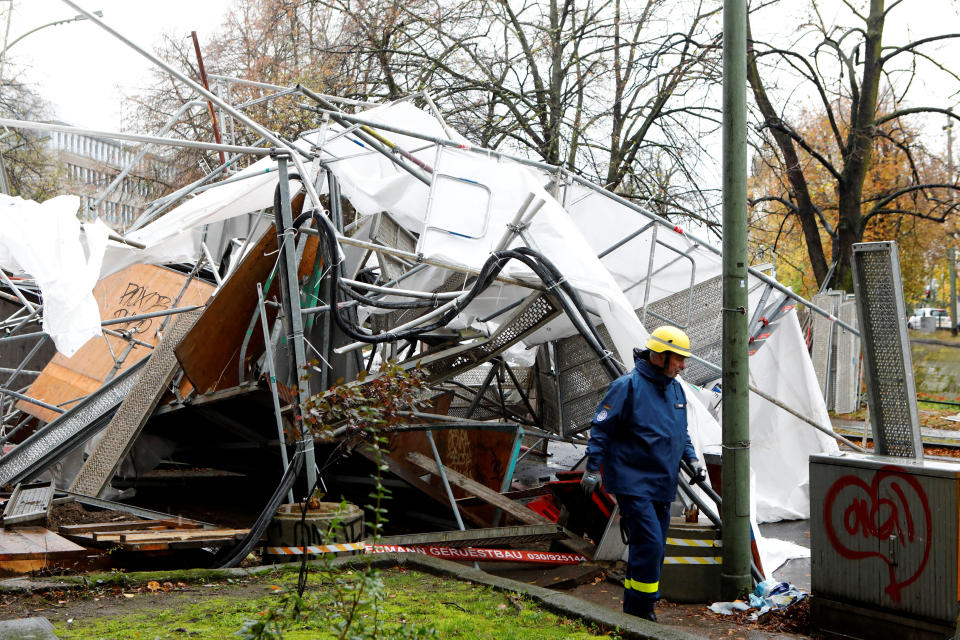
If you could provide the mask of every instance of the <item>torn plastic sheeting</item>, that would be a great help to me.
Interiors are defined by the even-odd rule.
[[[82,224],[76,216],[81,203],[78,196],[62,195],[40,203],[0,194],[0,266],[14,273],[29,274],[40,288],[43,306],[43,330],[50,335],[59,351],[69,357],[90,339],[101,335],[99,309],[91,292],[98,279],[110,230],[100,221]]]
[[[767,580],[758,584],[753,593],[749,594],[747,601],[741,600],[730,602],[716,602],[707,607],[710,611],[724,615],[731,615],[738,611],[752,611],[749,620],[755,620],[760,616],[770,611],[782,610],[807,597],[807,593],[789,583]]]
[[[809,455],[816,453],[831,454],[839,450],[836,440],[824,434],[782,409],[764,400],[755,394],[750,395],[751,453],[751,468],[757,480],[755,487],[756,515],[758,522],[769,522],[787,519],[804,519],[810,516],[809,491]],[[791,310],[778,324],[778,328],[764,346],[749,358],[751,381],[757,388],[829,428],[831,424],[812,364],[806,351],[795,309]]]
[[[252,176],[246,179],[211,187],[166,213],[158,219],[129,234],[127,238],[147,246],[141,251],[118,243],[110,244],[101,275],[106,276],[134,263],[163,264],[173,262],[194,262],[199,255],[203,226],[273,206],[274,193],[278,180],[277,160],[263,158],[233,176]],[[315,172],[307,178],[314,181],[316,168],[313,164],[306,164],[307,170]],[[294,181],[291,185],[291,195],[296,194],[300,184]],[[290,164],[291,174],[296,169]]]

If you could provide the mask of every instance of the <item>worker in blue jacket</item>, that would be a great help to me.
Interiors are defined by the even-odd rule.
[[[694,469],[695,481],[702,481],[707,474],[697,458],[687,430],[687,411],[684,391],[676,376],[684,370],[690,347],[689,337],[681,330],[671,326],[661,326],[652,332],[643,350],[635,350],[635,369],[611,383],[592,420],[587,452],[588,461],[581,485],[588,497],[599,486],[601,470],[604,489],[616,496],[621,518],[621,534],[629,547],[623,606],[624,612],[655,621],[654,604],[659,596],[659,582],[670,518],[670,505],[675,496],[681,459],[687,460]]]

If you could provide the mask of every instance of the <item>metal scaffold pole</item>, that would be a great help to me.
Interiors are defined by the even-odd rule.
[[[723,10],[723,281],[722,428],[722,464],[723,474],[722,487],[725,505],[722,516],[722,560],[721,589],[723,598],[733,600],[751,588],[750,560],[749,411],[749,390],[747,289],[746,114],[746,0],[725,0]]]
[[[955,337],[958,333],[957,294],[956,282],[957,278],[956,264],[957,252],[955,247],[951,247],[949,253],[950,294],[950,308],[951,332]]]

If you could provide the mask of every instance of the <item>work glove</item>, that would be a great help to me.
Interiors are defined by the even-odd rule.
[[[707,473],[705,467],[701,464],[699,460],[694,459],[689,461],[689,464],[692,472],[691,483],[698,484],[704,482],[707,477]]]
[[[601,480],[599,472],[593,471],[585,471],[581,480],[581,489],[585,496],[589,497],[594,493],[601,482]]]

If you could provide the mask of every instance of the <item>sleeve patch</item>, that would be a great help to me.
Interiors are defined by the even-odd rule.
[[[599,422],[603,421],[608,417],[608,413],[605,409],[601,409],[597,414],[595,420]]]

